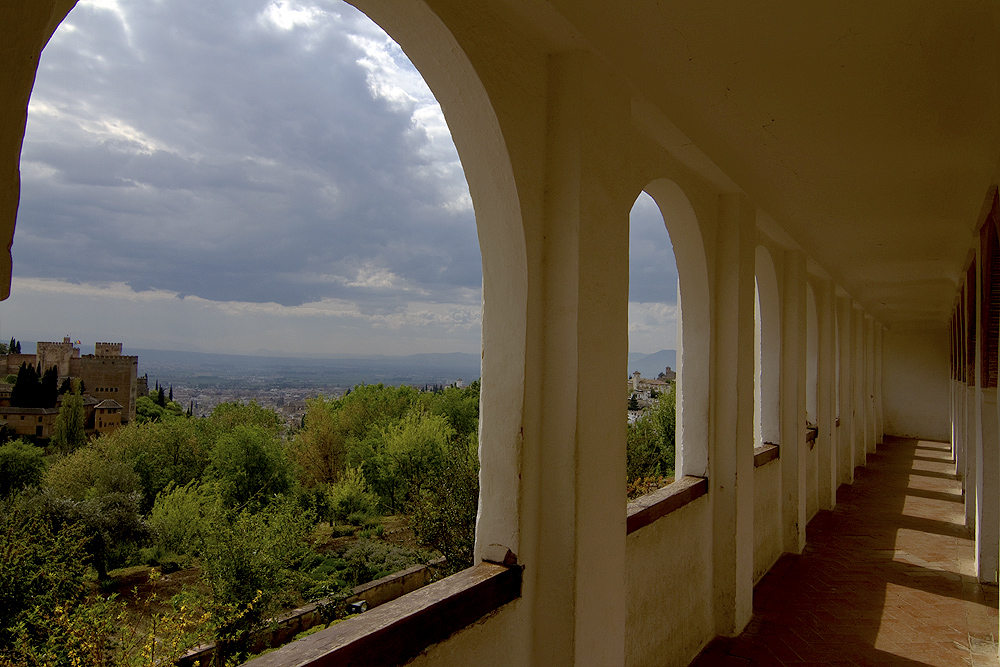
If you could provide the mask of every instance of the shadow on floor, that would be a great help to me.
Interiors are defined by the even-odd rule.
[[[796,665],[939,667],[997,666],[997,589],[979,585],[974,572],[974,546],[965,527],[961,492],[947,444],[888,437],[877,453],[868,456],[868,465],[857,470],[855,484],[839,488],[837,508],[817,514],[807,528],[807,546],[801,555],[783,555],[754,589],[754,616],[741,636],[715,639],[691,665],[698,667],[725,665],[753,667]]]

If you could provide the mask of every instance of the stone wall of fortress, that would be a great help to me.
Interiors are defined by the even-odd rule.
[[[16,354],[0,355],[0,369],[5,369],[5,375],[16,375],[23,362],[35,365],[41,363],[41,371],[56,365],[60,379],[67,377],[83,379],[86,393],[99,400],[112,399],[122,406],[122,423],[134,420],[137,394],[137,373],[138,357],[122,355],[122,343],[96,343],[94,355],[81,355],[79,348],[74,346],[68,337],[61,342],[38,342],[36,346],[37,354]]]
[[[122,421],[132,421],[135,417],[138,356],[111,356],[85,355],[71,360],[69,375],[83,380],[87,393],[99,400],[110,399],[117,401],[122,407]]]

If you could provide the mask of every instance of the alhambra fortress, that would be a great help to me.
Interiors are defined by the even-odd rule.
[[[483,264],[480,482],[475,566],[256,659],[252,666],[344,664],[611,666],[894,664],[905,665],[997,665],[997,573],[1000,560],[1000,420],[997,397],[1000,338],[1000,66],[1000,9],[989,0],[806,3],[790,0],[738,4],[722,0],[357,0],[353,2],[398,42],[439,100],[461,158],[474,206]],[[621,387],[628,354],[629,210],[643,190],[657,202],[676,255],[680,301],[676,482],[626,504],[626,432]],[[17,218],[20,150],[36,68],[47,41],[74,6],[74,0],[7,0],[0,7],[0,234],[9,248],[16,226],[38,233],[38,221]],[[10,291],[11,257],[0,252],[0,296]]]
[[[86,431],[96,434],[112,432],[122,424],[134,420],[137,395],[144,395],[139,386],[137,375],[138,357],[122,355],[122,343],[96,342],[94,354],[82,355],[80,348],[75,346],[68,336],[60,342],[37,342],[35,354],[14,353],[0,356],[0,371],[4,375],[16,375],[22,364],[29,364],[44,371],[56,367],[60,383],[67,378],[83,381]],[[52,435],[59,408],[12,407],[10,403],[11,385],[0,382],[0,418],[19,435],[48,439]]]

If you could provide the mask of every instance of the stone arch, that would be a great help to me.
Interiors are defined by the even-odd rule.
[[[757,246],[755,253],[755,345],[754,424],[756,447],[766,444],[780,444],[780,387],[781,361],[781,330],[780,305],[777,276],[771,254],[765,246]]]
[[[353,5],[372,19],[396,41],[427,83],[440,104],[462,163],[474,208],[483,266],[482,349],[482,381],[480,417],[480,494],[476,528],[476,561],[488,545],[499,544],[519,553],[520,431],[523,417],[527,315],[527,259],[519,199],[509,152],[489,96],[474,66],[448,27],[423,1],[411,0],[387,3],[376,0],[350,0]]]
[[[677,448],[676,475],[706,476],[708,468],[710,347],[711,333],[709,279],[704,243],[695,211],[687,195],[677,183],[669,179],[661,178],[649,182],[644,189],[658,205],[673,246],[678,275],[677,384],[678,388],[676,434]]]
[[[520,204],[509,153],[490,99],[472,63],[443,21],[421,0],[403,0],[387,3],[371,0],[352,0],[352,4],[383,28],[402,48],[440,103],[462,163],[473,202],[483,265],[482,376],[480,435],[481,488],[476,530],[476,560],[486,545],[499,544],[517,552],[519,539],[519,447],[524,398],[525,336],[527,313],[527,262]],[[63,18],[54,18],[47,34],[51,34]],[[60,16],[69,14],[69,5]]]

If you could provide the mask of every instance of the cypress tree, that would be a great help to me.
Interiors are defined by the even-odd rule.
[[[53,366],[45,371],[40,381],[39,390],[39,406],[45,408],[55,407],[58,396],[58,372],[57,367]]]
[[[64,395],[56,421],[52,438],[52,444],[59,448],[63,453],[69,453],[86,442],[85,426],[84,421],[85,415],[80,387],[78,386],[73,391]]]
[[[20,367],[18,373],[11,395],[11,407],[40,407],[39,402],[40,387],[38,373],[34,366],[25,362]]]

